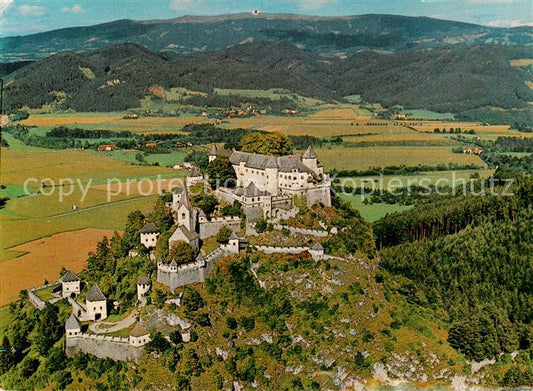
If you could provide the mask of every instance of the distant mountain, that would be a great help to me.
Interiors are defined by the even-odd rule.
[[[264,42],[238,45],[219,51],[198,53],[179,57],[170,53],[156,53],[136,44],[121,44],[84,53],[63,52],[21,68],[6,78],[5,108],[12,110],[26,106],[34,108],[60,101],[60,108],[81,111],[108,111],[139,107],[139,100],[149,94],[149,87],[159,85],[165,88],[184,87],[209,93],[215,88],[241,88],[256,89],[283,88],[302,95],[324,99],[342,100],[345,95],[360,94],[367,102],[379,102],[386,106],[401,105],[407,107],[459,113],[469,111],[470,117],[481,116],[486,108],[520,109],[521,122],[532,112],[527,103],[533,101],[533,92],[526,83],[531,79],[531,67],[512,67],[510,61],[514,59],[533,58],[530,47],[485,45],[451,49],[416,50],[385,54],[372,51],[362,51],[345,59],[325,58],[317,53],[300,49],[288,43],[270,43]]]
[[[270,41],[291,43],[307,50],[329,56],[346,56],[364,49],[387,51],[481,44],[522,45],[529,44],[533,41],[533,27],[497,28],[424,17],[411,17],[391,15],[365,15],[334,17],[325,17],[283,14],[258,14],[241,13],[230,15],[195,17],[187,16],[175,19],[143,21],[121,20],[92,26],[68,28],[25,36],[9,37],[0,39],[1,54],[0,61],[7,62],[41,59],[60,51],[84,52],[124,42],[137,43],[157,52],[164,51],[185,54],[201,51],[213,51],[220,50],[242,43]]]

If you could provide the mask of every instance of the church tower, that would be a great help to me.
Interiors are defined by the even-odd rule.
[[[195,225],[193,209],[191,205],[186,187],[184,187],[177,209],[177,216],[178,226],[184,226],[191,232],[195,231]]]

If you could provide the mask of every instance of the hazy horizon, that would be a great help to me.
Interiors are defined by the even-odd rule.
[[[493,27],[533,26],[533,6],[530,1],[518,0],[416,0],[388,1],[368,0],[361,2],[342,0],[320,0],[308,1],[300,0],[289,2],[259,0],[255,1],[220,1],[208,2],[204,0],[161,0],[152,2],[133,0],[118,0],[111,3],[100,1],[64,1],[50,0],[46,1],[0,0],[0,36],[5,37],[27,35],[65,28],[95,25],[125,19],[138,21],[174,19],[186,16],[219,16],[246,13],[257,9],[262,14],[286,14],[310,16],[338,17],[355,16],[370,14],[385,14],[416,17],[424,17],[483,25]]]

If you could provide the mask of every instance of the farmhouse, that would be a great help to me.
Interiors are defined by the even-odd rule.
[[[475,154],[479,155],[479,154],[483,153],[483,149],[478,147],[464,147],[463,149],[463,153],[466,154]]]
[[[119,149],[117,145],[115,144],[100,144],[98,147],[98,151],[114,151]]]

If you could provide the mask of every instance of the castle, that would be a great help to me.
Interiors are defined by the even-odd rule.
[[[238,201],[243,205],[248,220],[252,221],[262,218],[283,218],[283,212],[289,210],[292,206],[292,200],[294,196],[304,197],[309,206],[319,202],[328,207],[331,207],[331,181],[330,176],[324,173],[324,169],[313,149],[309,146],[304,154],[296,154],[277,157],[273,156],[237,151],[218,150],[214,145],[209,154],[209,162],[213,161],[219,156],[227,156],[235,171],[236,177],[236,189],[221,187],[216,192],[217,196],[227,202]]]

